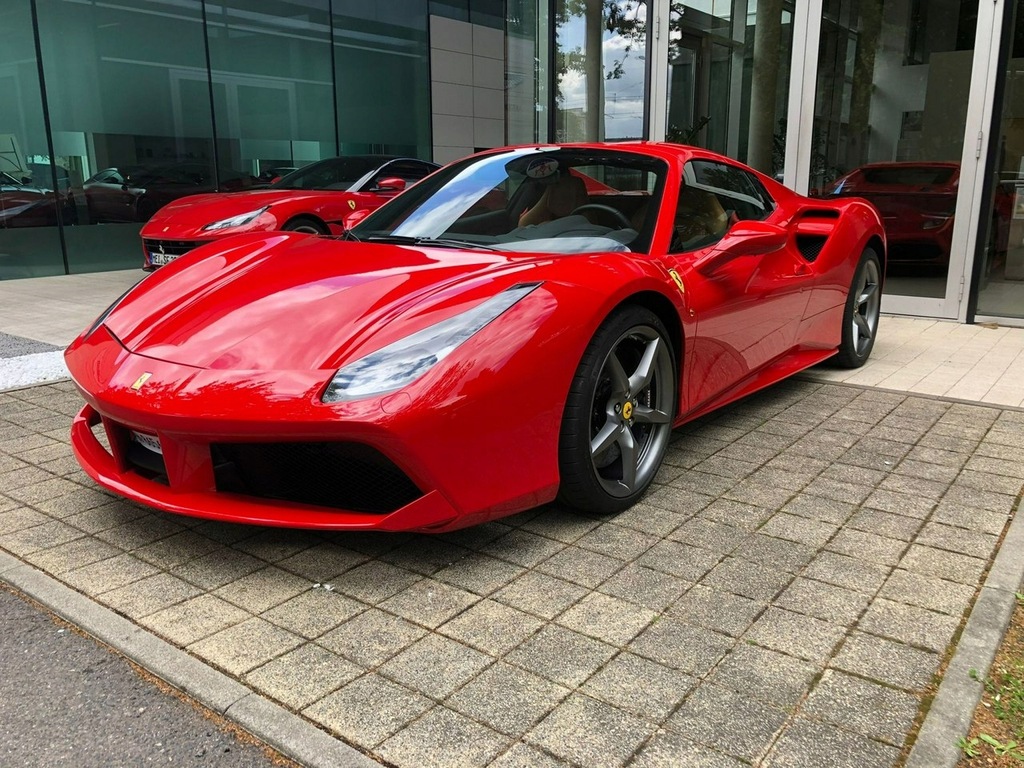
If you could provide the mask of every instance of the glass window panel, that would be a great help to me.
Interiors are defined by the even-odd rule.
[[[788,102],[792,33],[792,3],[788,0],[708,0],[690,3],[672,3],[669,20],[668,140],[695,145],[730,155],[766,173],[776,175],[782,172],[784,157],[785,116]]]
[[[362,0],[333,0],[334,32],[339,133],[342,154],[378,153],[415,156],[425,159],[431,158],[429,55],[427,44],[427,0],[409,0],[398,14],[389,3],[367,3]]]
[[[36,0],[56,164],[67,170],[77,206],[75,222],[64,229],[71,272],[141,266],[142,252],[138,232],[142,223],[166,202],[186,194],[213,190],[213,148],[205,49],[200,4],[170,0],[138,0],[130,5],[86,4],[64,0]],[[124,178],[123,184],[96,176],[107,169],[117,169]],[[176,170],[185,165],[203,170],[173,179]]]
[[[998,152],[990,170],[992,176],[991,195],[988,206],[987,228],[981,262],[976,269],[976,282],[978,289],[976,313],[981,315],[1024,319],[1024,0],[1016,0],[1011,5],[1013,38],[1004,52],[1005,81],[1001,109],[996,113],[994,127],[998,132]]]
[[[218,161],[223,175],[261,177],[280,167],[297,167],[336,154],[336,148],[328,0],[229,0],[207,5],[207,30],[214,87]]]
[[[612,140],[644,137],[646,129],[646,57],[648,32],[646,4],[625,0],[575,2],[571,0],[556,0],[556,95],[556,141]]]
[[[869,198],[883,215],[888,237],[887,294],[943,298],[945,294],[971,76],[978,0],[829,0],[822,22],[809,187],[813,193],[831,197],[848,195]]]
[[[507,62],[506,73],[506,122],[509,144],[529,143],[546,140],[548,115],[546,101],[548,70],[546,63],[542,66],[550,22],[547,14],[537,14],[537,0],[508,0],[508,23],[506,29]]]
[[[51,165],[46,137],[39,84],[37,61],[29,0],[9,0],[0,4],[0,279],[62,274],[64,266],[57,226],[58,217],[72,218],[75,209],[69,172],[63,165]]]

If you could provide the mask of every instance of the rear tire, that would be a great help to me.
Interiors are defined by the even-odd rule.
[[[326,235],[330,233],[325,226],[313,219],[304,217],[300,217],[287,222],[282,228],[283,231],[291,231],[319,235]]]
[[[862,366],[868,359],[873,348],[879,325],[882,281],[880,259],[874,250],[869,247],[863,253],[857,266],[847,299],[843,317],[842,338],[835,361],[840,367],[855,368]]]
[[[639,306],[626,306],[613,313],[601,326],[586,349],[570,388],[560,432],[559,463],[561,481],[558,499],[565,504],[585,512],[601,514],[618,513],[633,505],[647,490],[661,466],[670,439],[676,412],[677,372],[672,345],[664,325],[654,313]]]

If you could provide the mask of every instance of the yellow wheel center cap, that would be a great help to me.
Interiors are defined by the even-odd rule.
[[[628,420],[632,418],[633,409],[633,405],[631,402],[627,401],[623,406],[622,412],[623,418]]]

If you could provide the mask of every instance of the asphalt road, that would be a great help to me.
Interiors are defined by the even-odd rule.
[[[6,589],[0,590],[0,766],[126,766],[157,765],[230,768],[296,765],[247,738],[241,739],[222,729],[195,706],[159,689],[155,684],[139,675],[124,659]]]

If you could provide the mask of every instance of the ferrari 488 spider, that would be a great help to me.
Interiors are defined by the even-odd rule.
[[[518,147],[493,150],[448,165],[380,208],[339,239],[291,232],[249,234],[203,246],[152,274],[105,311],[66,351],[67,364],[86,402],[73,424],[72,441],[78,461],[99,484],[134,500],[176,513],[241,522],[314,528],[444,531],[475,524],[555,500],[592,513],[615,513],[638,501],[656,477],[674,427],[825,359],[856,367],[868,359],[878,326],[886,241],[877,210],[863,200],[810,200],[733,161],[701,150],[670,144],[632,143]]]
[[[264,188],[237,192],[183,196],[159,209],[142,228],[144,259],[143,268],[150,271],[205,243],[238,233],[280,230],[328,235],[341,233],[343,219],[355,211],[374,210],[404,189],[437,169],[437,164],[417,159],[378,155],[357,155],[322,160],[294,171]]]

